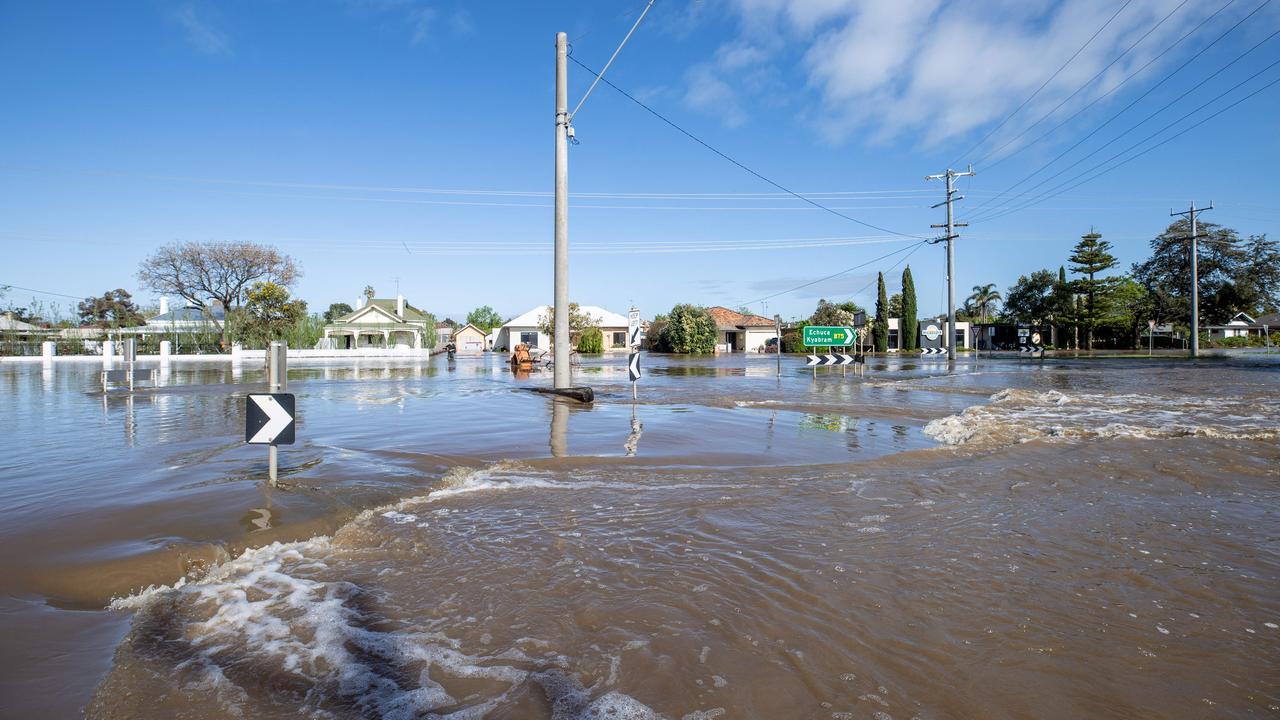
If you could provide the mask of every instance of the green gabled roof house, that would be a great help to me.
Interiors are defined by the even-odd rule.
[[[337,349],[382,348],[393,348],[400,347],[420,349],[428,346],[428,336],[434,336],[435,331],[434,324],[430,316],[406,302],[402,295],[392,299],[371,299],[366,302],[362,298],[360,307],[348,315],[338,318],[324,328],[325,339],[332,338]]]

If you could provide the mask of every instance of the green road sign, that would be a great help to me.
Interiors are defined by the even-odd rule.
[[[856,333],[854,329],[849,327],[829,326],[804,326],[803,331],[803,345],[808,346],[853,346],[856,342]]]

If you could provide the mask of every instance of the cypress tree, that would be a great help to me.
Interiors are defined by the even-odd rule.
[[[876,352],[883,353],[888,351],[888,330],[887,313],[888,301],[883,274],[881,271],[878,275],[878,292],[875,317],[873,328],[873,339]]]
[[[918,322],[917,315],[917,301],[913,278],[908,264],[902,273],[902,311],[899,326],[900,348],[905,351],[914,351],[918,348],[917,329]]]

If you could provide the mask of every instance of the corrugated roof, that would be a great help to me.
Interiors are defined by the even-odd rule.
[[[208,321],[203,309],[188,306],[170,310],[169,312],[151,317],[146,320],[148,325],[178,322],[193,322]],[[225,310],[221,307],[212,307],[210,312],[215,320],[220,321],[225,320]]]
[[[335,324],[349,322],[351,318],[361,313],[369,306],[375,306],[396,318],[397,299],[372,299],[363,307],[357,309],[347,315],[337,318],[333,321]],[[428,318],[422,311],[414,307],[406,301],[405,306],[405,315],[403,319],[407,322],[427,322]]]

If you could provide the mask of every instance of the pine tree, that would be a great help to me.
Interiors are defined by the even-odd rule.
[[[881,271],[878,275],[878,292],[875,319],[873,327],[873,339],[876,352],[883,353],[888,351],[888,323],[887,312],[888,302],[883,274]]]
[[[905,351],[914,351],[918,348],[917,329],[918,322],[917,315],[917,301],[914,283],[909,266],[903,270],[902,281],[902,310],[899,325],[900,348]]]
[[[1086,332],[1086,349],[1092,350],[1093,332],[1106,312],[1108,292],[1111,282],[1105,278],[1096,278],[1096,275],[1113,267],[1117,264],[1116,258],[1110,253],[1111,244],[1101,239],[1102,235],[1091,231],[1076,245],[1069,259],[1073,264],[1072,272],[1086,276],[1076,282],[1077,292],[1085,296],[1084,306],[1079,314],[1080,324]]]

